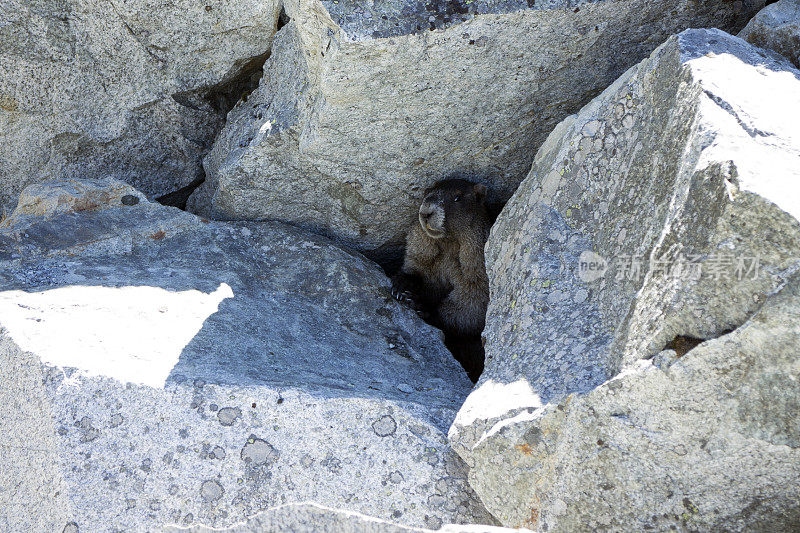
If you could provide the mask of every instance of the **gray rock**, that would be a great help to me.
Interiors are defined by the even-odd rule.
[[[117,176],[155,197],[186,185],[202,175],[201,160],[223,124],[225,113],[233,104],[225,99],[238,97],[238,91],[269,50],[280,7],[278,1],[240,0],[199,2],[192,0],[164,2],[138,0],[94,2],[85,0],[4,0],[0,5],[0,211],[10,208],[25,185],[53,178]]]
[[[800,0],[780,0],[764,8],[748,23],[738,36],[759,47],[775,51],[792,61],[795,66],[800,68]]]
[[[673,37],[578,113],[559,124],[537,154],[530,173],[501,214],[486,246],[492,297],[486,318],[487,368],[450,429],[450,442],[470,466],[470,483],[493,514],[505,525],[527,524],[564,532],[582,529],[639,530],[645,527],[738,530],[791,522],[794,515],[779,516],[798,491],[796,450],[775,445],[796,431],[781,410],[799,401],[791,362],[796,355],[796,325],[766,311],[774,296],[800,268],[800,73],[789,64],[719,30],[690,30]],[[774,381],[775,411],[748,414],[748,441],[735,413],[761,403],[758,380]],[[724,359],[754,372],[733,389],[717,365]],[[698,367],[691,374],[683,370],[690,360]],[[714,454],[705,446],[715,438]]]
[[[727,335],[704,342],[664,370],[644,360],[593,390],[500,423],[470,453],[475,462],[469,479],[486,504],[504,523],[534,525],[546,531],[667,531],[796,531],[800,523],[800,427],[796,421],[800,402],[800,327],[797,318],[800,308],[800,277],[795,276],[779,294],[770,298],[742,327]]]
[[[447,444],[445,432],[472,384],[443,346],[439,333],[391,298],[388,280],[379,268],[359,255],[332,246],[327,240],[278,223],[219,224],[147,201],[142,193],[121,182],[108,179],[39,183],[26,189],[17,210],[0,228],[0,396],[5,404],[0,420],[0,531],[59,530],[72,521],[83,531],[150,530],[164,524],[228,527],[266,508],[306,500],[416,527],[436,522],[494,523],[467,485],[464,464]],[[414,382],[414,395],[398,390],[398,384]]]
[[[465,2],[468,21],[452,24],[461,17],[453,16],[448,24],[432,15],[436,29],[385,38],[370,38],[374,30],[379,36],[412,30],[386,26],[393,18],[408,20],[415,29],[421,3],[412,2],[406,18],[406,4],[398,1],[365,8],[355,21],[345,15],[353,3],[292,0],[283,4],[290,21],[278,32],[258,90],[229,114],[227,123],[204,162],[208,180],[190,198],[190,209],[209,217],[224,219],[280,219],[341,240],[379,259],[396,254],[422,189],[454,173],[490,184],[493,203],[507,200],[527,173],[535,151],[559,120],[574,112],[673,33],[689,27],[714,25],[736,31],[764,2],[757,0],[743,2],[671,0],[665,3],[636,0],[629,2],[535,2],[535,8],[500,14],[471,15],[474,10],[517,10],[518,2]],[[402,12],[384,20],[376,15],[387,5]],[[425,4],[425,9],[448,9],[439,1]]]
[[[676,351],[671,349],[667,349],[662,351],[653,357],[653,363],[655,366],[664,370],[678,360],[679,356]]]
[[[60,531],[63,527],[67,532],[71,508],[67,495],[68,485],[59,464],[60,431],[67,432],[55,422],[49,400],[42,386],[43,374],[41,364],[34,354],[23,351],[7,336],[0,324],[0,349],[2,369],[0,376],[0,400],[3,410],[0,419],[2,426],[0,433],[0,513],[0,529],[4,531]],[[0,322],[5,318],[0,312]]]
[[[289,504],[264,511],[250,518],[246,522],[220,530],[200,525],[192,527],[167,527],[163,529],[164,533],[208,533],[220,531],[227,533],[253,533],[290,531],[300,533],[432,533],[434,530],[405,526],[357,513],[344,511],[314,504],[305,503],[303,504]],[[436,530],[440,533],[506,533],[530,531],[526,529],[511,529],[497,526],[479,525],[446,524]]]
[[[477,14],[493,14],[514,12],[531,7],[532,1],[523,0],[391,0],[375,3],[361,2],[357,0],[320,0],[332,19],[342,30],[348,39],[354,41],[363,41],[377,38],[394,37],[448,27],[471,19]],[[542,3],[537,8],[567,7],[569,5],[559,0],[548,0],[549,6]]]

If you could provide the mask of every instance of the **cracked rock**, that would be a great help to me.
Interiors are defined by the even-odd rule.
[[[233,89],[238,78],[254,68],[253,61],[266,56],[276,29],[279,1],[233,0],[214,2],[214,9],[205,10],[205,3],[192,0],[157,2],[146,0],[108,0],[101,2],[82,0],[36,1],[4,0],[0,4],[0,211],[12,208],[21,190],[28,184],[54,178],[96,178],[114,176],[133,185],[154,198],[189,184],[203,175],[201,161],[224,122],[227,108],[219,106],[219,95]]]
[[[487,313],[487,368],[450,429],[450,442],[470,466],[470,482],[490,511],[505,525],[523,525],[548,531],[669,529],[712,530],[791,529],[799,517],[794,502],[800,492],[796,424],[790,423],[790,406],[799,405],[797,324],[800,247],[800,72],[788,62],[718,30],[688,30],[670,39],[581,110],[558,125],[536,155],[530,173],[501,214],[487,243],[487,266],[493,297]]]
[[[369,3],[345,1],[289,0],[283,4],[290,21],[277,33],[258,89],[234,108],[204,163],[208,180],[189,198],[189,209],[213,219],[280,219],[338,239],[380,260],[397,253],[416,202],[428,185],[456,173],[488,184],[493,204],[508,199],[529,170],[532,156],[558,121],[577,110],[671,35],[689,27],[713,26],[737,32],[763,4],[762,0],[730,1],[595,1],[576,3],[565,0],[527,2],[482,0],[414,3],[403,0]],[[423,9],[432,11],[434,30],[416,21]]]

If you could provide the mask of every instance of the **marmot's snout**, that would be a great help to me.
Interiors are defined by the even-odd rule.
[[[430,237],[436,239],[444,237],[446,232],[444,227],[445,219],[445,215],[444,208],[441,203],[430,197],[426,197],[419,209],[419,221],[425,233]]]

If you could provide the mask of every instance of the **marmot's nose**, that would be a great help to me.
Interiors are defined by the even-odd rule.
[[[427,219],[428,218],[434,213],[435,209],[435,207],[430,204],[426,203],[423,203],[420,208],[419,210],[419,214],[423,217]]]

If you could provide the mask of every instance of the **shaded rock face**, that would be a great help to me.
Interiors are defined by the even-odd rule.
[[[493,14],[513,12],[531,7],[534,2],[526,0],[481,0],[473,1],[451,0],[399,0],[368,3],[355,1],[342,1],[322,0],[322,4],[332,19],[341,29],[350,40],[361,41],[377,38],[394,37],[430,30],[441,29],[468,20],[479,14]],[[552,7],[567,7],[566,3],[555,0]]]
[[[143,194],[117,180],[59,181],[30,187],[0,231],[0,363],[5,370],[0,396],[19,409],[4,412],[2,487],[17,487],[4,495],[0,530],[62,529],[69,521],[88,531],[155,529],[159,524],[229,526],[265,508],[307,500],[414,526],[434,528],[445,522],[493,522],[466,484],[464,465],[448,447],[444,432],[472,385],[445,348],[438,333],[390,298],[389,283],[378,267],[361,257],[333,247],[326,240],[277,223],[212,224],[184,212],[148,202]]]
[[[796,430],[789,407],[800,402],[797,380],[797,328],[796,273],[800,265],[800,73],[788,63],[718,30],[690,30],[670,39],[579,112],[560,123],[539,150],[529,174],[493,226],[486,251],[492,298],[487,315],[486,370],[450,429],[450,442],[471,467],[469,480],[491,512],[506,525],[524,524],[559,531],[600,528],[615,530],[668,529],[790,529],[797,517],[793,502],[798,493]],[[756,407],[765,396],[776,399],[773,408]]]
[[[165,3],[146,0],[97,2],[84,0],[46,1],[7,0],[0,7],[0,207],[10,208],[26,184],[56,177],[100,177],[112,175],[136,186],[150,196],[160,196],[202,177],[201,160],[223,124],[225,113],[234,103],[251,72],[266,58],[276,26],[279,5],[277,1],[244,0],[199,2],[184,0]]]
[[[674,32],[690,26],[716,25],[731,30],[741,28],[762,2],[692,2],[677,0],[665,4],[638,1],[582,3],[549,2],[511,13],[474,15],[461,24],[456,13],[440,25],[432,14],[435,31],[417,31],[416,15],[402,16],[413,28],[387,27],[388,21],[376,15],[389,4],[376,3],[353,20],[342,14],[354,11],[311,0],[293,0],[283,4],[290,21],[278,32],[258,90],[229,114],[227,123],[204,162],[208,180],[190,199],[189,208],[212,218],[285,220],[344,241],[379,259],[395,253],[423,190],[438,180],[456,175],[489,184],[494,204],[507,200],[527,173],[535,151],[556,123],[585,103]],[[517,4],[491,3],[490,11],[518,9]],[[394,36],[371,39],[372,32]]]
[[[747,25],[738,35],[738,36],[759,47],[775,51],[790,60],[796,67],[800,68],[800,0],[781,0],[762,9]]]

